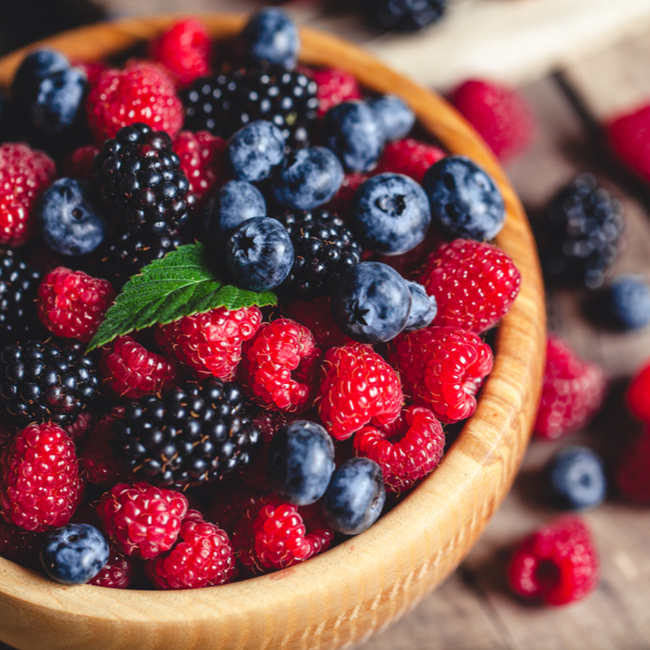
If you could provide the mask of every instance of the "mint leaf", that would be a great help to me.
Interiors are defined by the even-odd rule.
[[[206,250],[203,244],[197,243],[183,246],[146,266],[126,283],[107,313],[106,317],[88,346],[87,351],[103,346],[119,336],[157,324],[166,324],[187,316],[205,312],[218,307],[234,310],[252,306],[276,305],[277,300],[275,294],[269,291],[259,293],[224,284],[210,269],[205,259]]]

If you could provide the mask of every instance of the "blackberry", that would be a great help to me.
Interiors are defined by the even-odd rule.
[[[100,384],[96,364],[92,358],[83,354],[84,344],[78,343],[62,348],[53,343],[31,340],[25,343],[6,347],[0,356],[2,374],[0,378],[0,394],[5,401],[6,409],[16,422],[22,425],[34,422],[53,422],[61,426],[72,424],[83,411],[91,407],[98,396]]]
[[[605,272],[617,256],[618,246],[624,227],[622,204],[607,191],[597,186],[596,179],[590,174],[581,174],[570,184],[559,191],[537,226],[541,262],[547,279],[564,285],[584,285],[591,289],[600,287],[604,283]]]
[[[361,258],[361,248],[343,222],[338,216],[322,209],[307,212],[289,211],[277,217],[289,232],[294,248],[295,260],[291,271],[280,290],[293,299],[308,300],[321,295],[328,295],[332,292],[338,275],[359,262]]]
[[[410,32],[419,30],[439,20],[445,12],[447,0],[365,0],[365,7],[368,18],[373,24],[381,29],[404,32]]]
[[[124,418],[114,424],[114,451],[123,464],[139,478],[159,486],[176,486],[196,485],[215,480],[247,466],[261,442],[261,434],[252,423],[245,406],[240,387],[235,383],[224,383],[213,377],[200,383],[190,380],[168,392],[161,398],[150,394],[126,406]]]
[[[0,347],[4,346],[34,337],[44,331],[37,317],[36,300],[39,286],[42,279],[42,273],[24,262],[13,249],[1,247],[0,252]]]
[[[242,69],[197,80],[182,96],[186,111],[185,127],[194,131],[205,129],[221,137],[227,138],[240,128],[253,121],[262,120],[271,121],[281,130],[289,147],[300,148],[308,145],[316,125],[318,107],[317,84],[303,73],[284,69],[278,65],[263,69]]]
[[[190,213],[196,202],[186,175],[181,171],[179,158],[172,148],[172,140],[166,132],[152,130],[149,126],[137,123],[120,129],[114,139],[109,139],[104,143],[102,152],[95,157],[93,165],[94,180],[101,190],[102,199],[108,209],[117,217],[118,227],[150,237],[171,236],[188,223]]]

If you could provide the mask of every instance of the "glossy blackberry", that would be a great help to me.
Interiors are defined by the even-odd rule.
[[[115,138],[105,142],[101,153],[96,156],[93,165],[93,177],[101,192],[103,202],[116,218],[119,227],[151,237],[172,235],[188,223],[190,213],[196,202],[186,175],[181,171],[179,158],[172,148],[172,141],[167,133],[153,130],[145,124],[136,124],[120,129]]]
[[[318,107],[317,86],[314,81],[301,72],[289,71],[281,67],[274,66],[266,69],[238,70],[197,80],[191,88],[183,93],[182,97],[186,110],[185,127],[193,131],[205,129],[218,136],[227,138],[240,128],[251,122],[262,120],[272,121],[282,132],[289,147],[300,148],[308,145],[315,127]]]
[[[19,425],[37,422],[53,422],[63,427],[75,421],[79,414],[92,406],[99,394],[100,383],[94,359],[83,354],[84,346],[79,343],[61,348],[53,343],[32,340],[25,343],[6,347],[1,356],[0,394],[5,401],[6,410]]]
[[[291,272],[280,290],[293,299],[308,300],[320,295],[329,295],[333,289],[339,274],[358,263],[361,258],[361,248],[343,222],[338,216],[327,211],[322,209],[307,212],[288,211],[278,217],[289,233],[294,247],[295,259]]]
[[[606,270],[617,257],[618,246],[624,227],[622,204],[607,191],[598,187],[595,178],[590,174],[581,174],[572,183],[560,190],[537,225],[541,261],[547,279],[559,284],[572,285],[584,285],[589,288],[597,288],[603,284]]]
[[[40,272],[23,261],[14,249],[0,247],[0,346],[4,346],[31,338],[43,331],[38,320],[35,301],[42,276]]]
[[[195,485],[215,480],[247,466],[261,443],[261,436],[257,428],[252,424],[244,403],[241,390],[236,383],[224,383],[214,377],[199,383],[190,380],[162,396],[148,395],[126,406],[124,418],[114,424],[114,450],[124,465],[132,471],[138,478],[159,486],[176,486]]]

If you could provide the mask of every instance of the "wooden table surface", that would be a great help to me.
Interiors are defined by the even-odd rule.
[[[632,507],[611,498],[601,507],[584,515],[592,529],[601,555],[601,579],[597,590],[583,602],[560,609],[546,609],[524,605],[509,595],[503,578],[510,545],[539,524],[559,514],[547,505],[541,471],[551,456],[565,444],[584,443],[594,447],[611,460],[622,445],[640,430],[622,407],[622,396],[629,377],[645,359],[650,359],[650,329],[632,334],[611,333],[592,324],[584,314],[585,294],[563,291],[548,293],[549,328],[564,335],[584,357],[604,365],[612,382],[605,408],[585,430],[559,442],[533,441],[513,490],[461,567],[436,591],[396,625],[363,645],[363,650],[508,650],[585,649],[639,650],[650,646],[650,518],[647,510]],[[640,272],[650,276],[650,192],[613,161],[603,145],[598,123],[650,97],[650,31],[576,60],[557,74],[550,74],[519,88],[538,116],[540,128],[535,145],[507,169],[532,218],[560,188],[582,171],[591,171],[624,201],[628,228],[625,249],[615,267],[615,272]],[[179,7],[173,0],[165,0],[162,9],[173,10]],[[125,0],[110,0],[117,10],[126,6]],[[187,6],[186,12],[203,8]]]

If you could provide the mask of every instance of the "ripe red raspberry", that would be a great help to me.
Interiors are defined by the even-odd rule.
[[[142,61],[132,61],[122,70],[108,69],[101,73],[96,83],[90,90],[86,104],[89,126],[97,144],[101,146],[106,139],[113,138],[120,128],[135,123],[145,123],[155,131],[166,131],[172,139],[176,138],[182,126],[184,117],[182,104],[176,93],[174,85],[164,68],[152,62]]]
[[[124,555],[111,544],[110,547],[110,554],[107,562],[98,574],[87,583],[89,584],[109,588],[127,589],[132,584],[136,576],[137,570],[136,558]]]
[[[243,514],[262,503],[265,493],[246,484],[238,483],[234,485],[230,484],[218,484],[216,488],[212,488],[212,495],[213,499],[209,506],[205,519],[215,524],[231,537],[236,526]]]
[[[92,168],[95,155],[100,152],[100,149],[93,145],[86,145],[76,149],[65,158],[63,165],[63,172],[65,176],[77,179],[91,180],[93,175]]]
[[[170,549],[175,543],[188,508],[188,502],[185,496],[172,490],[157,488],[146,483],[140,483],[129,485],[121,483],[115,486],[103,495],[97,507],[97,513],[101,520],[106,531],[121,552],[146,559],[152,558]]]
[[[318,87],[317,92],[317,96],[319,103],[318,113],[319,117],[323,116],[329,109],[345,101],[359,99],[363,97],[357,80],[353,75],[343,70],[337,69],[324,69],[322,70],[310,70],[309,74],[314,80]]]
[[[345,219],[349,213],[350,207],[350,203],[356,191],[363,182],[370,178],[370,174],[358,172],[351,172],[345,174],[343,181],[336,194],[329,203],[324,206],[328,211],[338,215]]]
[[[353,341],[343,333],[336,324],[332,315],[329,297],[319,297],[308,302],[304,301],[293,301],[286,307],[286,312],[289,317],[308,328],[312,334],[316,342],[323,350],[344,345]]]
[[[317,389],[316,378],[323,352],[316,346],[313,336],[307,328],[292,320],[283,318],[261,326],[254,338],[243,346],[242,361],[239,370],[242,383],[249,398],[266,408],[297,412],[307,410],[311,405]]]
[[[118,338],[103,350],[100,366],[105,382],[117,395],[131,399],[137,399],[147,394],[161,394],[174,385],[178,372],[176,363],[172,360],[153,352],[149,351],[128,335]]]
[[[198,512],[196,517],[187,518],[182,524],[178,540],[170,551],[146,562],[145,569],[147,576],[158,589],[190,589],[229,583],[235,572],[235,557],[227,533],[216,525],[203,520]]]
[[[501,85],[483,80],[468,80],[453,91],[451,96],[452,102],[459,111],[475,128],[499,159],[507,161],[527,148],[533,140],[536,128],[535,117],[526,103],[515,91]]]
[[[54,181],[56,174],[55,162],[42,152],[34,150],[24,143],[5,143],[0,146],[0,245],[21,246],[30,238],[35,224],[33,213],[38,200],[46,188]]]
[[[644,505],[650,504],[650,432],[646,431],[643,435],[638,438],[624,450],[617,464],[615,474],[616,485],[625,499],[635,504]]]
[[[262,316],[259,309],[255,306],[231,311],[222,306],[204,313],[186,317],[166,325],[159,326],[155,331],[155,338],[159,346],[188,366],[194,369],[199,377],[215,376],[223,380],[231,380],[242,357],[242,344],[252,338],[260,327]]]
[[[411,138],[408,138],[387,143],[374,171],[375,174],[388,172],[404,174],[421,183],[426,172],[431,166],[446,155],[444,151],[433,145]]]
[[[650,362],[639,370],[633,378],[628,388],[626,396],[627,404],[633,414],[644,423],[650,424]]]
[[[273,498],[248,510],[243,518],[237,523],[233,537],[233,546],[240,562],[245,566],[257,572],[262,572],[268,569],[279,569],[288,567],[306,560],[326,550],[332,541],[334,534],[321,519],[318,506],[308,506],[302,509]]]
[[[179,86],[185,86],[190,84],[197,78],[208,75],[210,71],[210,61],[211,41],[207,27],[202,21],[192,18],[178,21],[168,29],[157,39],[150,44],[150,56],[164,66]]]
[[[38,290],[38,308],[39,318],[43,325],[55,335],[67,338],[73,338],[86,342],[90,341],[104,319],[106,312],[117,295],[107,280],[94,278],[80,271],[73,271],[64,267],[57,267],[45,276]]]
[[[115,456],[111,447],[111,443],[113,431],[113,423],[122,416],[124,411],[123,407],[114,407],[111,412],[103,416],[95,426],[85,442],[80,460],[83,475],[89,483],[102,486],[106,489],[112,487],[118,483],[127,481],[131,473],[123,467]]]
[[[521,275],[508,255],[503,251],[489,244],[463,239],[457,239],[435,250],[430,256],[420,281],[430,295],[435,297],[438,310],[433,323],[439,326],[449,326],[478,333],[483,332],[495,325],[510,309],[518,294],[521,283]]]
[[[429,409],[410,405],[395,422],[390,425],[379,428],[367,426],[360,430],[354,437],[354,446],[358,455],[374,460],[381,466],[385,486],[389,491],[400,492],[410,488],[420,479],[432,472],[439,463],[444,452],[445,436],[442,426]]]
[[[348,346],[333,348],[326,353],[323,366],[325,373],[320,390],[319,414],[324,425],[332,436],[338,440],[347,439],[369,422],[378,426],[390,424],[398,418],[403,402],[402,388],[398,375],[369,345],[355,344]]]
[[[0,557],[3,557],[24,567],[34,570],[41,570],[41,565],[38,554],[43,543],[44,533],[39,533],[26,530],[13,524],[6,522],[0,516]]]
[[[617,155],[633,170],[646,180],[650,180],[650,103],[630,113],[622,115],[609,122],[607,126],[610,144]]]
[[[52,526],[61,526],[68,523],[81,499],[83,490],[83,482],[80,476],[74,444],[60,426],[50,423],[30,425],[18,433],[4,450],[0,459],[0,511],[6,520],[30,531],[41,532]]]
[[[199,131],[195,133],[190,131],[181,131],[173,145],[173,149],[180,158],[180,167],[187,177],[190,183],[191,189],[196,196],[197,208],[204,205],[221,176],[223,164],[223,155],[226,144],[224,140],[206,131]]]
[[[536,599],[547,605],[558,606],[581,600],[595,588],[598,580],[599,560],[588,529],[581,519],[571,514],[559,518],[543,526],[522,540],[512,556],[508,569],[508,578],[511,587],[516,594],[527,599]]]
[[[602,404],[606,390],[606,380],[603,370],[596,364],[582,361],[564,340],[552,333],[548,338],[545,371],[540,404],[534,428],[537,434],[544,438],[554,439],[577,430],[586,425]]]
[[[491,349],[474,333],[447,327],[434,326],[400,335],[390,343],[390,361],[400,374],[406,390],[416,404],[428,406],[443,423],[451,423],[470,417],[477,408],[476,395],[484,379],[492,369],[493,357]]]

